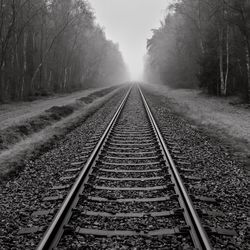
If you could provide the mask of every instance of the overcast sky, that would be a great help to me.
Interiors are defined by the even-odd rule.
[[[161,19],[165,16],[166,10],[169,0],[89,0],[92,7],[94,9],[97,21],[104,29],[108,39],[110,39],[119,44],[120,49],[127,64],[128,64],[132,79],[130,80],[139,80],[142,74],[143,62],[143,57],[146,53],[146,40],[152,36],[151,28],[159,27]]]

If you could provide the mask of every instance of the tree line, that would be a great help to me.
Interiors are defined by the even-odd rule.
[[[96,24],[94,14],[88,2],[84,0],[0,0],[0,102],[11,100],[24,100],[41,95],[48,95],[54,92],[67,92],[92,86],[103,86],[107,84],[112,84],[125,80],[127,76],[126,66],[117,45],[107,39],[104,32],[101,27]]]
[[[145,63],[145,76],[148,81],[153,81],[167,84],[173,87],[193,87],[198,85],[207,92],[214,95],[223,96],[238,94],[245,101],[250,102],[250,0],[177,0],[168,8],[166,17],[161,23],[160,28],[153,30],[152,38],[148,39],[147,46],[148,51]]]

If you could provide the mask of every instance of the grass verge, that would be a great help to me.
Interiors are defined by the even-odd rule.
[[[167,103],[171,111],[187,121],[187,125],[190,125],[193,129],[202,133],[211,138],[227,150],[228,153],[234,156],[240,164],[245,170],[247,175],[250,175],[250,144],[246,126],[246,119],[249,119],[247,111],[241,107],[233,107],[225,101],[218,100],[215,104],[215,98],[209,98],[205,96],[194,95],[190,90],[170,91],[162,87],[160,88],[153,86],[145,86],[144,90],[148,95],[155,96],[158,100],[161,99],[163,103]]]
[[[77,110],[91,103],[98,98],[102,97],[106,95],[118,87],[114,86],[116,87],[111,87],[96,91],[85,97],[79,99],[73,104],[61,106],[54,106],[38,115],[33,117],[14,125],[1,130],[0,131],[0,152],[7,149],[11,147],[15,144],[33,134],[36,133],[70,115]]]
[[[99,109],[111,98],[116,95],[118,91],[121,91],[121,88],[115,89],[114,88],[109,90],[109,94],[108,95],[104,88],[104,92],[98,94],[98,98],[93,98],[92,102],[88,105],[80,103],[83,101],[77,101],[73,108],[73,113],[70,108],[65,112],[64,108],[60,109],[61,113],[60,119],[53,123],[51,121],[55,119],[53,119],[48,123],[41,123],[44,124],[49,124],[44,127],[40,126],[41,125],[37,126],[39,131],[35,133],[31,133],[28,137],[26,130],[26,126],[30,126],[30,119],[28,123],[25,123],[25,129],[21,129],[25,131],[25,136],[23,137],[23,132],[21,132],[22,136],[19,137],[19,141],[12,146],[5,150],[0,153],[0,181],[6,181],[16,175],[19,171],[23,169],[24,162],[30,159],[34,159],[49,149],[60,139],[67,133],[71,131],[85,121],[89,117]],[[52,110],[54,111],[59,110],[53,107]],[[41,119],[37,120],[36,118],[37,123],[39,123]],[[42,118],[43,121],[47,119]],[[50,113],[51,111],[45,111]]]

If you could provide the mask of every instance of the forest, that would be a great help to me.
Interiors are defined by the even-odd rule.
[[[250,102],[250,0],[177,0],[167,10],[165,18],[158,29],[154,29],[152,37],[147,42],[147,54],[145,60],[145,79],[149,82],[153,82],[167,85],[171,87],[182,87],[189,88],[200,87],[206,93],[219,96],[238,95],[243,102]]]
[[[107,39],[103,30],[95,21],[95,17],[92,9],[88,2],[84,0],[0,0],[0,102],[24,100],[31,100],[36,97],[49,95],[55,93],[71,92],[75,90],[91,87],[102,86],[124,81],[127,76],[127,70],[121,54],[117,45]]]

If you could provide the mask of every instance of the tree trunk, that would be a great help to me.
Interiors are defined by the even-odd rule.
[[[64,92],[66,87],[68,75],[68,71],[67,66],[64,70],[64,76],[62,90]]]
[[[229,27],[227,24],[226,37],[226,70],[224,82],[224,90],[222,94],[225,96],[228,94],[228,83],[229,67],[229,61],[230,57],[229,52]]]
[[[246,60],[247,76],[247,88],[248,86],[247,93],[247,100],[250,104],[250,51],[248,46],[247,45],[246,43]]]
[[[226,96],[228,91],[228,84],[229,64],[229,25],[225,23],[225,11],[226,13],[225,7],[223,2],[221,8],[222,18],[219,24],[219,57],[220,77],[220,89],[221,95]],[[224,73],[224,70],[225,66],[224,63],[224,49],[226,52],[226,69]]]
[[[42,11],[41,16],[41,20],[42,20],[41,24],[41,28],[40,33],[41,31],[40,44],[40,60],[41,62],[43,57],[44,43],[44,25],[45,21],[44,14]],[[43,85],[45,90],[47,90],[47,86],[44,86],[45,85],[43,81],[44,77],[43,79],[44,68],[42,64],[40,71],[40,77],[39,82],[40,80],[40,87],[39,87],[40,89]]]
[[[52,76],[52,72],[50,69],[49,73],[48,84],[47,86],[49,90],[51,90],[51,86]]]
[[[224,87],[224,77],[223,66],[224,62],[223,53],[223,28],[220,27],[219,30],[219,61],[220,77],[220,93],[223,93]]]
[[[205,49],[203,41],[202,31],[201,16],[201,4],[200,0],[199,0],[198,7],[198,24],[199,32],[198,30],[199,34],[200,46],[202,54],[203,56],[205,53]]]
[[[27,98],[29,94],[30,90],[29,88],[29,84],[26,81],[27,65],[27,44],[28,34],[26,33],[24,33],[23,38],[23,62],[22,79],[22,83],[24,88],[24,92],[25,98]]]
[[[4,94],[3,79],[3,64],[2,67],[0,69],[0,103],[4,101]]]

